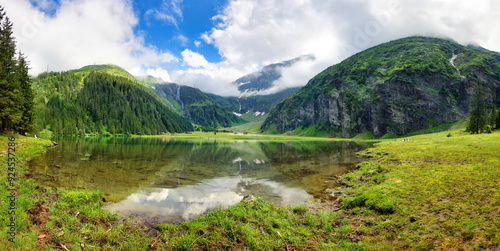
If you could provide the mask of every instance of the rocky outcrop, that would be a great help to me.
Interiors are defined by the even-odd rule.
[[[380,45],[357,54],[336,65],[330,67],[310,80],[308,84],[296,93],[279,104],[273,109],[261,128],[265,131],[273,127],[282,132],[312,125],[321,124],[338,132],[344,137],[351,137],[358,133],[369,131],[379,137],[389,133],[396,135],[403,135],[412,131],[430,128],[440,124],[454,122],[466,117],[468,112],[468,104],[472,87],[479,83],[485,90],[485,102],[490,105],[500,106],[500,55],[494,52],[473,50],[450,41],[440,39],[420,37],[411,37]]]

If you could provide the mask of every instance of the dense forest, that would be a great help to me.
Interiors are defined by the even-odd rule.
[[[24,56],[20,52],[16,54],[16,45],[12,30],[13,24],[6,15],[4,9],[0,5],[0,125],[1,123],[0,132],[11,130],[24,134],[31,130],[31,126],[33,122],[33,92],[31,88],[31,81],[28,72],[28,64]]]
[[[87,133],[112,134],[159,134],[163,132],[182,132],[192,130],[192,125],[170,109],[157,97],[140,84],[123,77],[90,71],[88,72],[54,72],[41,74],[34,80],[37,96],[35,100],[37,118],[35,125],[35,131],[46,129],[58,134],[65,134],[82,135]]]

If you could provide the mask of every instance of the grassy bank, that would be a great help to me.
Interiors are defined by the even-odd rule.
[[[66,191],[41,185],[30,177],[27,160],[44,152],[51,144],[50,140],[37,139],[17,135],[6,136],[1,134],[0,141],[2,147],[0,151],[1,181],[0,192],[1,200],[0,225],[1,223],[0,250],[49,250],[53,249],[62,250],[80,250],[84,249],[97,250],[115,249],[134,250],[138,247],[146,248],[151,238],[138,226],[131,226],[127,224],[117,224],[119,218],[100,207],[104,204],[100,192],[92,191]],[[14,204],[9,203],[11,194],[11,185],[8,180],[8,166],[15,161],[16,179],[14,183]],[[8,142],[15,142],[15,160],[9,160],[8,147]],[[11,222],[14,222],[15,227],[11,229]],[[14,136],[15,140],[10,140]]]
[[[372,249],[414,249],[427,250],[432,249],[469,250],[474,249],[483,250],[490,247],[500,248],[500,190],[498,183],[500,176],[500,131],[492,134],[471,135],[456,131],[412,137],[409,142],[395,141],[386,141],[378,144],[377,148],[367,151],[372,160],[359,165],[360,169],[345,176],[341,179],[348,187],[345,192],[346,196],[342,202],[346,214],[357,228],[353,234]]]
[[[162,224],[157,226],[156,232],[149,232],[131,219],[121,224],[116,216],[102,209],[103,201],[99,192],[89,191],[68,191],[45,187],[26,176],[26,160],[44,151],[47,141],[18,137],[18,179],[16,244],[8,242],[8,207],[2,199],[2,231],[0,241],[0,250],[39,250],[54,249],[65,250],[145,250],[256,249],[302,250],[307,249],[372,250],[409,250],[447,249],[458,250],[483,249],[500,246],[500,190],[497,185],[500,175],[500,133],[471,135],[456,131],[411,137],[410,141],[388,140],[378,143],[377,147],[364,152],[371,159],[360,164],[357,170],[341,178],[345,188],[331,187],[344,193],[340,202],[329,204],[324,212],[310,212],[307,206],[275,206],[259,199],[242,202],[228,209],[220,209],[192,221],[174,225]],[[5,153],[7,137],[0,137],[2,141],[2,182],[6,183],[7,157]],[[2,198],[9,196],[4,185],[1,191]]]

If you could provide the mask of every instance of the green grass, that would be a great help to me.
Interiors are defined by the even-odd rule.
[[[413,136],[420,135],[435,133],[451,130],[454,130],[465,129],[466,120],[465,119],[461,119],[461,120],[451,123],[443,124],[427,129],[414,131],[403,136],[401,137],[409,137]]]
[[[327,137],[337,132],[333,129],[328,127],[328,126],[320,124],[316,124],[318,125],[314,125],[306,127],[300,127],[295,129],[291,134],[295,136],[302,135],[302,136],[317,137]],[[343,133],[338,133],[338,137],[341,138],[342,134]]]
[[[231,127],[225,129],[233,130],[244,133],[256,134],[260,133],[260,129],[265,119],[267,118],[268,114],[266,114],[263,116],[254,116],[254,113],[251,111],[242,115],[241,118],[247,121],[249,121],[249,123],[247,123]]]
[[[219,250],[223,249],[240,250],[298,250],[321,249],[346,249],[350,247],[363,247],[363,244],[351,243],[343,243],[350,229],[346,221],[342,219],[342,213],[324,213],[314,214],[308,211],[308,207],[304,205],[279,207],[257,198],[246,203],[242,202],[228,209],[220,209],[189,222],[185,222],[176,226],[161,224],[156,227],[162,232],[161,242],[174,246],[176,250],[191,250],[210,249]],[[334,228],[343,229],[343,231],[335,232]]]
[[[354,212],[364,212],[359,215],[359,222],[372,222],[370,227],[360,234],[368,246],[377,249],[443,249],[464,250],[477,249],[481,250],[500,245],[500,217],[498,217],[500,205],[500,191],[497,185],[500,174],[500,131],[492,134],[471,135],[458,131],[412,137],[409,142],[387,141],[379,143],[375,149],[366,150],[373,160],[360,164],[358,170],[345,176],[341,180],[351,188],[346,189],[346,197],[341,201],[352,219]]]

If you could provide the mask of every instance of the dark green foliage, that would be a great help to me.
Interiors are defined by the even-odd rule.
[[[22,54],[15,58],[16,48],[15,40],[13,36],[13,25],[4,11],[3,7],[0,6],[0,131],[12,129],[20,133],[24,134],[30,130],[33,122],[33,94],[30,83],[30,79],[28,75],[28,65]]]
[[[467,131],[473,134],[477,134],[484,130],[487,122],[486,107],[484,101],[484,92],[481,86],[478,83],[473,89],[469,107],[469,116],[466,128]],[[491,131],[491,126],[490,129]]]
[[[33,126],[34,120],[34,95],[33,90],[31,84],[31,80],[28,74],[28,67],[27,63],[21,53],[18,58],[18,65],[17,69],[18,75],[18,80],[20,91],[20,100],[19,100],[21,115],[20,121],[18,129],[21,134],[31,131]]]
[[[500,129],[500,108],[499,108],[497,113],[496,120],[496,127],[494,128],[499,129]]]
[[[490,125],[492,129],[494,129],[498,126],[497,123],[497,110],[496,106],[494,106],[490,113],[488,117],[488,125]]]
[[[70,72],[52,73],[39,75],[36,80],[38,96],[36,106],[38,115],[36,127],[39,131],[46,128],[57,134],[81,134],[85,133],[114,134],[159,134],[163,132],[183,132],[192,130],[192,125],[171,110],[152,93],[139,84],[125,78],[91,71],[87,76]]]

